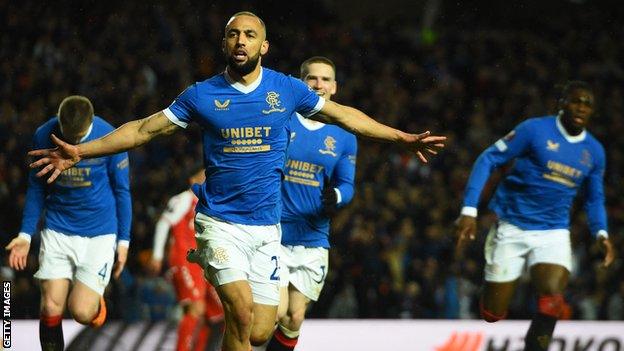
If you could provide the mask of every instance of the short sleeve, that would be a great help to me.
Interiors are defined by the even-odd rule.
[[[198,98],[197,88],[197,84],[193,84],[180,94],[167,109],[163,110],[163,112],[171,122],[183,128],[186,128],[196,114]]]
[[[295,100],[295,111],[305,117],[309,117],[319,112],[323,107],[325,103],[325,99],[319,96],[301,80],[289,76],[288,79],[290,80]]]

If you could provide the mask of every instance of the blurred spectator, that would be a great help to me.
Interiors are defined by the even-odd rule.
[[[150,278],[144,278],[140,286],[139,294],[141,304],[144,308],[150,321],[160,321],[165,320],[170,317],[172,312],[177,305],[177,303],[173,289],[170,283],[161,277],[154,277]]]
[[[354,287],[351,283],[347,282],[337,294],[333,300],[329,309],[327,317],[330,318],[343,318],[352,319],[358,317],[358,306],[357,301],[355,295],[355,291]]]
[[[607,320],[624,320],[624,282],[620,282],[618,290],[617,290],[609,297],[607,307]]]

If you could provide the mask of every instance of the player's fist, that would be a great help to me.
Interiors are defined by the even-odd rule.
[[[22,237],[18,236],[11,241],[6,247],[6,250],[10,251],[9,260],[9,266],[14,269],[18,270],[22,270],[26,267],[28,254],[30,246],[30,242],[26,239]]]
[[[464,249],[467,243],[474,240],[476,237],[477,224],[476,217],[461,215],[455,222],[456,229],[457,243],[455,249],[455,258],[459,260],[463,259],[464,255]]]
[[[115,279],[119,279],[120,276],[125,266],[127,260],[128,250],[128,246],[122,245],[118,245],[117,250],[117,257],[116,261],[114,265],[113,276]]]
[[[322,212],[324,216],[329,217],[333,216],[337,210],[337,204],[338,200],[337,198],[337,194],[335,190],[331,184],[330,178],[324,175],[324,185],[321,196],[322,198]]]
[[[476,217],[461,215],[456,221],[457,228],[456,232],[458,243],[475,240],[476,236],[477,226],[477,222]]]
[[[615,251],[611,242],[609,239],[610,238],[602,237],[599,240],[601,246],[605,253],[605,258],[603,262],[603,266],[606,267],[610,266],[611,264],[615,259]]]

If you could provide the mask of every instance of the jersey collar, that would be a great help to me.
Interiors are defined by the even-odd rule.
[[[92,122],[89,127],[85,136],[81,138],[79,142],[82,143],[89,137],[92,131],[93,127],[93,122]]]
[[[585,129],[578,135],[573,136],[568,133],[564,127],[560,120],[561,117],[558,115],[556,118],[556,125],[558,129],[563,136],[568,142],[573,143],[577,143],[582,141],[585,140],[587,134]]]
[[[324,123],[317,121],[312,120],[304,117],[298,113],[296,113],[296,115],[300,123],[307,129],[311,131],[315,131],[320,129],[325,126],[325,123]]]
[[[260,73],[258,77],[254,82],[247,86],[239,82],[237,82],[231,77],[226,69],[224,72],[224,76],[226,80],[231,86],[233,88],[239,91],[244,94],[247,94],[255,90],[260,84],[262,80],[263,74],[263,69],[264,68],[260,67]]]

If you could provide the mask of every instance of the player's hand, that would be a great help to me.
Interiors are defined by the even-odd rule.
[[[28,152],[28,156],[40,157],[38,160],[30,164],[30,168],[44,167],[36,174],[38,178],[41,177],[49,173],[51,173],[47,180],[48,184],[53,182],[61,173],[63,171],[70,168],[80,161],[79,150],[77,146],[66,143],[52,134],[51,139],[57,146],[56,148],[35,150]]]
[[[334,188],[331,184],[330,178],[324,175],[324,185],[321,196],[322,198],[322,212],[324,216],[329,217],[333,216],[337,210],[337,194]]]
[[[123,245],[118,245],[117,250],[117,257],[116,261],[114,265],[113,276],[116,280],[119,278],[125,266],[127,259],[128,251],[128,247]]]
[[[445,147],[444,143],[448,137],[442,136],[432,136],[429,131],[419,134],[412,134],[404,133],[402,136],[402,143],[411,151],[416,154],[422,163],[427,163],[430,157],[437,155],[438,151]]]
[[[458,243],[458,245],[462,245],[470,241],[474,241],[476,237],[477,225],[477,221],[476,217],[461,215],[456,221],[455,223],[457,227],[456,232]]]
[[[162,270],[162,260],[160,259],[156,259],[152,258],[149,263],[148,266],[148,272],[151,274],[156,276],[160,274]]]
[[[27,263],[27,259],[29,251],[30,246],[30,242],[22,237],[17,236],[4,248],[10,252],[9,259],[9,266],[14,269],[18,270],[22,270],[26,267]]]
[[[458,241],[471,241],[475,240],[476,236],[477,226],[477,221],[476,217],[461,215],[456,221],[457,228],[456,232]]]
[[[605,257],[603,263],[603,267],[607,267],[610,266],[615,259],[615,251],[611,242],[608,238],[602,237],[598,240],[602,248],[605,252]]]
[[[475,240],[476,236],[477,226],[477,222],[476,217],[473,217],[464,215],[460,215],[460,216],[454,223],[456,227],[456,231],[457,241],[455,248],[455,259],[462,260],[464,256],[464,249],[468,243]]]

